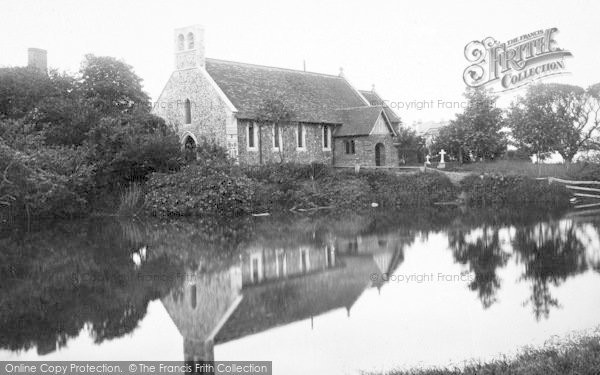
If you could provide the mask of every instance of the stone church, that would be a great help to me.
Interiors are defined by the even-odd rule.
[[[341,74],[332,75],[205,58],[204,31],[200,25],[175,29],[175,69],[154,106],[153,113],[163,118],[178,130],[183,147],[193,148],[204,140],[213,141],[222,146],[241,164],[261,164],[285,161],[303,163],[319,162],[339,166],[397,166],[398,156],[395,144],[400,119],[373,90],[361,91],[355,89]],[[277,103],[287,114],[284,121],[270,122],[264,120],[264,114],[270,103]]]

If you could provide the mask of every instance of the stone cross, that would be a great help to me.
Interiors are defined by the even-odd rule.
[[[444,169],[445,167],[445,161],[444,156],[448,153],[443,149],[439,152],[440,158],[441,156],[440,161],[437,167],[440,169]]]
[[[440,163],[443,164],[445,163],[445,161],[444,157],[447,153],[443,148],[439,153],[439,154],[441,158]]]
[[[426,155],[426,163],[427,165],[431,165],[431,160],[430,162],[431,156],[429,155],[430,154]]]

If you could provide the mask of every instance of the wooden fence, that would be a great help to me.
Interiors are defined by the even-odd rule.
[[[553,183],[555,182],[564,184],[567,189],[571,190],[574,196],[581,198],[600,199],[600,188],[590,187],[591,186],[600,186],[600,181],[587,181],[567,180],[558,178],[550,177],[547,178],[538,178],[538,180],[548,180],[549,183]],[[587,208],[600,207],[600,201],[596,201],[596,203],[592,203],[578,204],[573,207],[577,208]]]

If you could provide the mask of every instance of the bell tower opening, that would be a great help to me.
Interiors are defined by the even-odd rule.
[[[175,39],[175,61],[176,69],[179,70],[204,67],[205,63],[204,34],[204,28],[200,25],[194,25],[175,29],[174,33]]]

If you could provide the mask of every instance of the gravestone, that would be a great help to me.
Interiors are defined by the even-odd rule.
[[[447,153],[443,148],[439,153],[440,157],[440,161],[437,167],[439,169],[444,169],[445,167],[445,158],[444,158]]]

